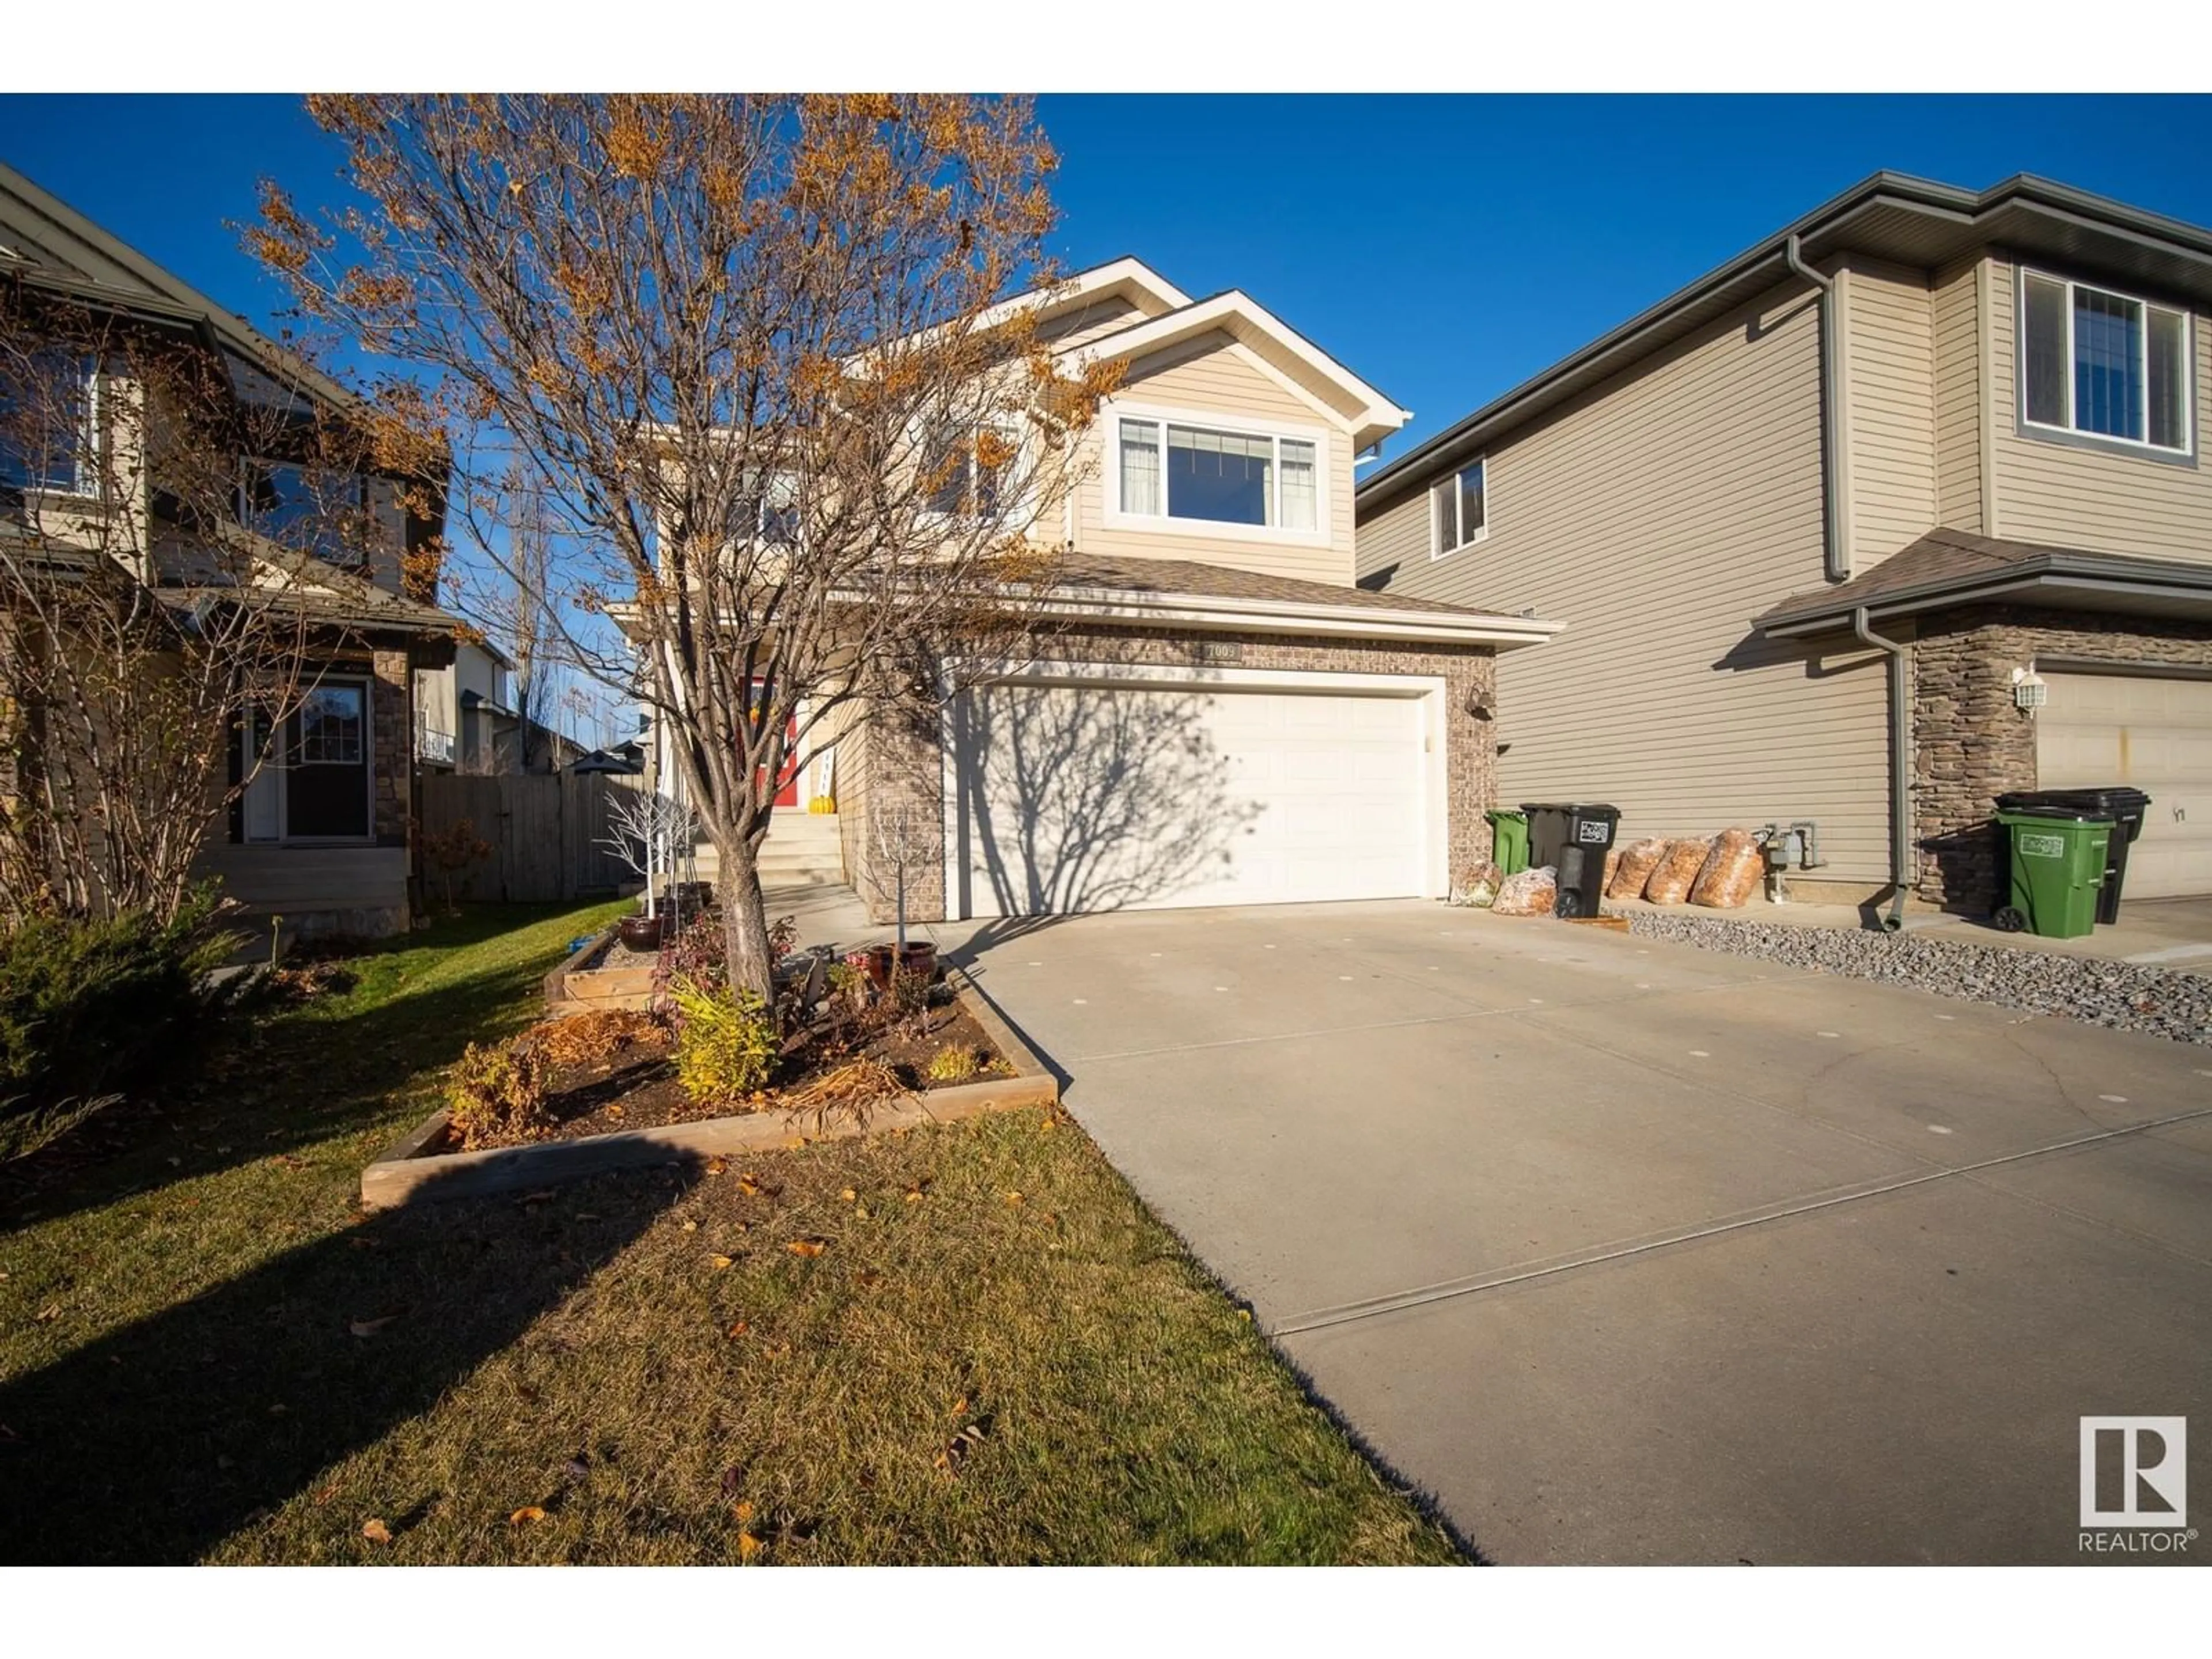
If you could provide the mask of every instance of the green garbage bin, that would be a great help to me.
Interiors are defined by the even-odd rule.
[[[1492,809],[1484,814],[1493,828],[1492,859],[1504,875],[1513,875],[1528,868],[1528,820],[1525,811],[1510,809]]]
[[[2008,836],[2009,883],[2007,904],[1996,914],[1996,925],[2008,932],[2025,928],[2042,937],[2067,938],[2089,935],[2094,929],[2100,893],[2105,880],[2108,844],[2115,828],[2112,817],[2058,806],[2021,806],[1998,811],[1995,820]]]

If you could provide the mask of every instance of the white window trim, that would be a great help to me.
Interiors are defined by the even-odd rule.
[[[80,435],[80,447],[72,462],[70,482],[64,485],[46,481],[27,482],[21,488],[26,497],[47,498],[79,501],[97,501],[102,496],[101,471],[105,456],[105,434],[102,424],[104,373],[96,355],[87,354],[79,358],[85,372],[86,400],[84,429]]]
[[[2196,317],[2192,309],[2167,304],[2100,283],[2081,282],[2044,269],[2019,265],[2015,283],[2015,333],[2014,356],[2016,417],[2022,432],[2054,434],[2071,441],[2112,447],[2168,459],[2193,457],[2196,450]],[[2181,354],[2185,382],[2182,401],[2183,442],[2175,447],[2065,424],[2061,425],[2033,420],[2028,414],[2027,286],[2031,277],[2057,284],[2063,289],[2066,331],[2062,362],[2065,377],[2063,403],[2070,418],[2075,407],[2075,295],[2082,289],[2140,307],[2144,312],[2141,381],[2143,388],[2143,430],[2149,431],[2148,313],[2154,310],[2180,316],[2184,324]]]
[[[1175,537],[1193,536],[1217,539],[1310,547],[1331,546],[1332,454],[1328,428],[1184,407],[1113,401],[1102,409],[1099,422],[1104,450],[1103,524],[1109,530]],[[1174,424],[1277,441],[1274,471],[1278,517],[1280,507],[1280,441],[1286,440],[1312,443],[1316,458],[1316,526],[1312,531],[1290,529],[1281,526],[1252,526],[1170,516],[1129,514],[1121,510],[1121,452],[1119,423],[1122,417],[1158,422],[1161,427],[1161,476],[1164,507],[1167,489],[1164,426]]]
[[[918,520],[925,526],[942,527],[949,533],[986,522],[1004,529],[1018,525],[1026,529],[1034,519],[1027,489],[1011,500],[1002,499],[996,512],[987,520],[970,513],[945,513],[926,504],[917,510]],[[1032,434],[1024,430],[1022,423],[1011,416],[979,421],[977,430],[991,429],[1014,446],[1017,453],[1008,470],[1020,483],[1032,481],[1037,457]],[[926,439],[916,446],[917,466],[924,465],[932,445]],[[969,486],[972,492],[974,478],[974,447],[969,449]]]
[[[1429,506],[1429,546],[1431,562],[1480,544],[1489,538],[1492,520],[1486,452],[1456,466],[1448,474],[1431,480],[1426,490]],[[1436,488],[1449,477],[1454,483],[1455,514],[1459,496],[1456,482],[1467,471],[1479,466],[1484,471],[1483,523],[1474,535],[1447,547],[1442,545],[1440,507]]]

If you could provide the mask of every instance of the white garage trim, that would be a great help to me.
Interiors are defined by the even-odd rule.
[[[1445,724],[1449,714],[1448,684],[1442,676],[1319,671],[1116,664],[1030,660],[989,669],[975,663],[948,664],[939,701],[939,740],[944,829],[944,913],[948,918],[967,919],[961,885],[965,865],[952,687],[969,691],[995,684],[1191,689],[1199,690],[1267,691],[1419,700],[1423,748],[1420,787],[1424,897],[1442,898],[1449,894],[1449,788]]]

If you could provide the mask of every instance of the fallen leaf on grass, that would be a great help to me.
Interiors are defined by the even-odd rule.
[[[1006,1202],[1010,1206],[1021,1206],[1024,1201],[1024,1196],[1020,1191],[1011,1191],[1006,1194]]]
[[[705,1173],[710,1176],[720,1176],[726,1171],[726,1162],[719,1157],[709,1160],[705,1166]]]
[[[726,1333],[726,1337],[732,1340],[738,1339],[748,1334],[750,1328],[749,1322],[740,1319],[727,1327]]]
[[[525,1505],[513,1511],[508,1518],[508,1522],[511,1528],[544,1520],[546,1512],[541,1505]]]
[[[763,1547],[762,1540],[749,1531],[741,1531],[738,1539],[738,1548],[741,1563],[749,1563],[757,1556]]]
[[[841,1200],[849,1203],[856,1202],[858,1195],[856,1190],[848,1187],[840,1193]]]
[[[879,1289],[884,1282],[884,1276],[881,1272],[867,1268],[854,1274],[854,1283],[862,1290],[873,1291]]]
[[[823,1254],[826,1247],[826,1241],[811,1238],[803,1238],[788,1242],[786,1248],[791,1253],[807,1258],[817,1257]]]
[[[687,1218],[681,1224],[681,1231],[690,1232],[697,1231],[698,1224],[696,1221]]]
[[[718,1255],[710,1257],[711,1265],[717,1270],[725,1270],[734,1265],[734,1259],[726,1255]]]
[[[389,1544],[392,1540],[392,1535],[386,1523],[380,1518],[372,1517],[364,1522],[361,1529],[361,1535],[367,1540],[379,1544]]]
[[[333,1482],[316,1492],[312,1501],[315,1507],[322,1507],[336,1496],[339,1489],[337,1483]]]
[[[397,1315],[389,1315],[375,1318],[353,1321],[349,1327],[351,1334],[357,1338],[365,1339],[374,1336],[394,1322]]]
[[[47,1307],[36,1316],[36,1322],[49,1322],[58,1318],[61,1310],[58,1304]]]
[[[750,1520],[755,1513],[755,1507],[750,1500],[740,1500],[733,1505],[733,1515],[740,1522]]]
[[[957,1479],[963,1465],[984,1437],[981,1424],[971,1423],[960,1430],[945,1449],[935,1457],[933,1466]]]
[[[740,1193],[745,1195],[763,1195],[772,1198],[779,1196],[782,1189],[780,1186],[763,1182],[755,1173],[746,1172],[738,1176],[737,1184]]]

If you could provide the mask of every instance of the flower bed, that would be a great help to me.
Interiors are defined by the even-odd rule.
[[[903,1023],[836,1053],[795,1054],[779,1064],[773,1083],[733,1110],[730,1103],[696,1104],[676,1084],[665,1037],[643,1038],[600,1059],[552,1066],[543,1127],[532,1137],[459,1151],[447,1109],[433,1114],[364,1170],[360,1188],[364,1208],[380,1209],[431,1197],[465,1197],[548,1185],[613,1170],[749,1153],[814,1139],[835,1139],[1058,1100],[1058,1080],[957,969],[947,969],[943,997],[921,1022]],[[808,1088],[858,1060],[888,1068],[900,1079],[897,1090],[870,1101],[811,1103]],[[974,1055],[976,1080],[934,1082],[928,1074],[937,1055],[964,1047]]]

